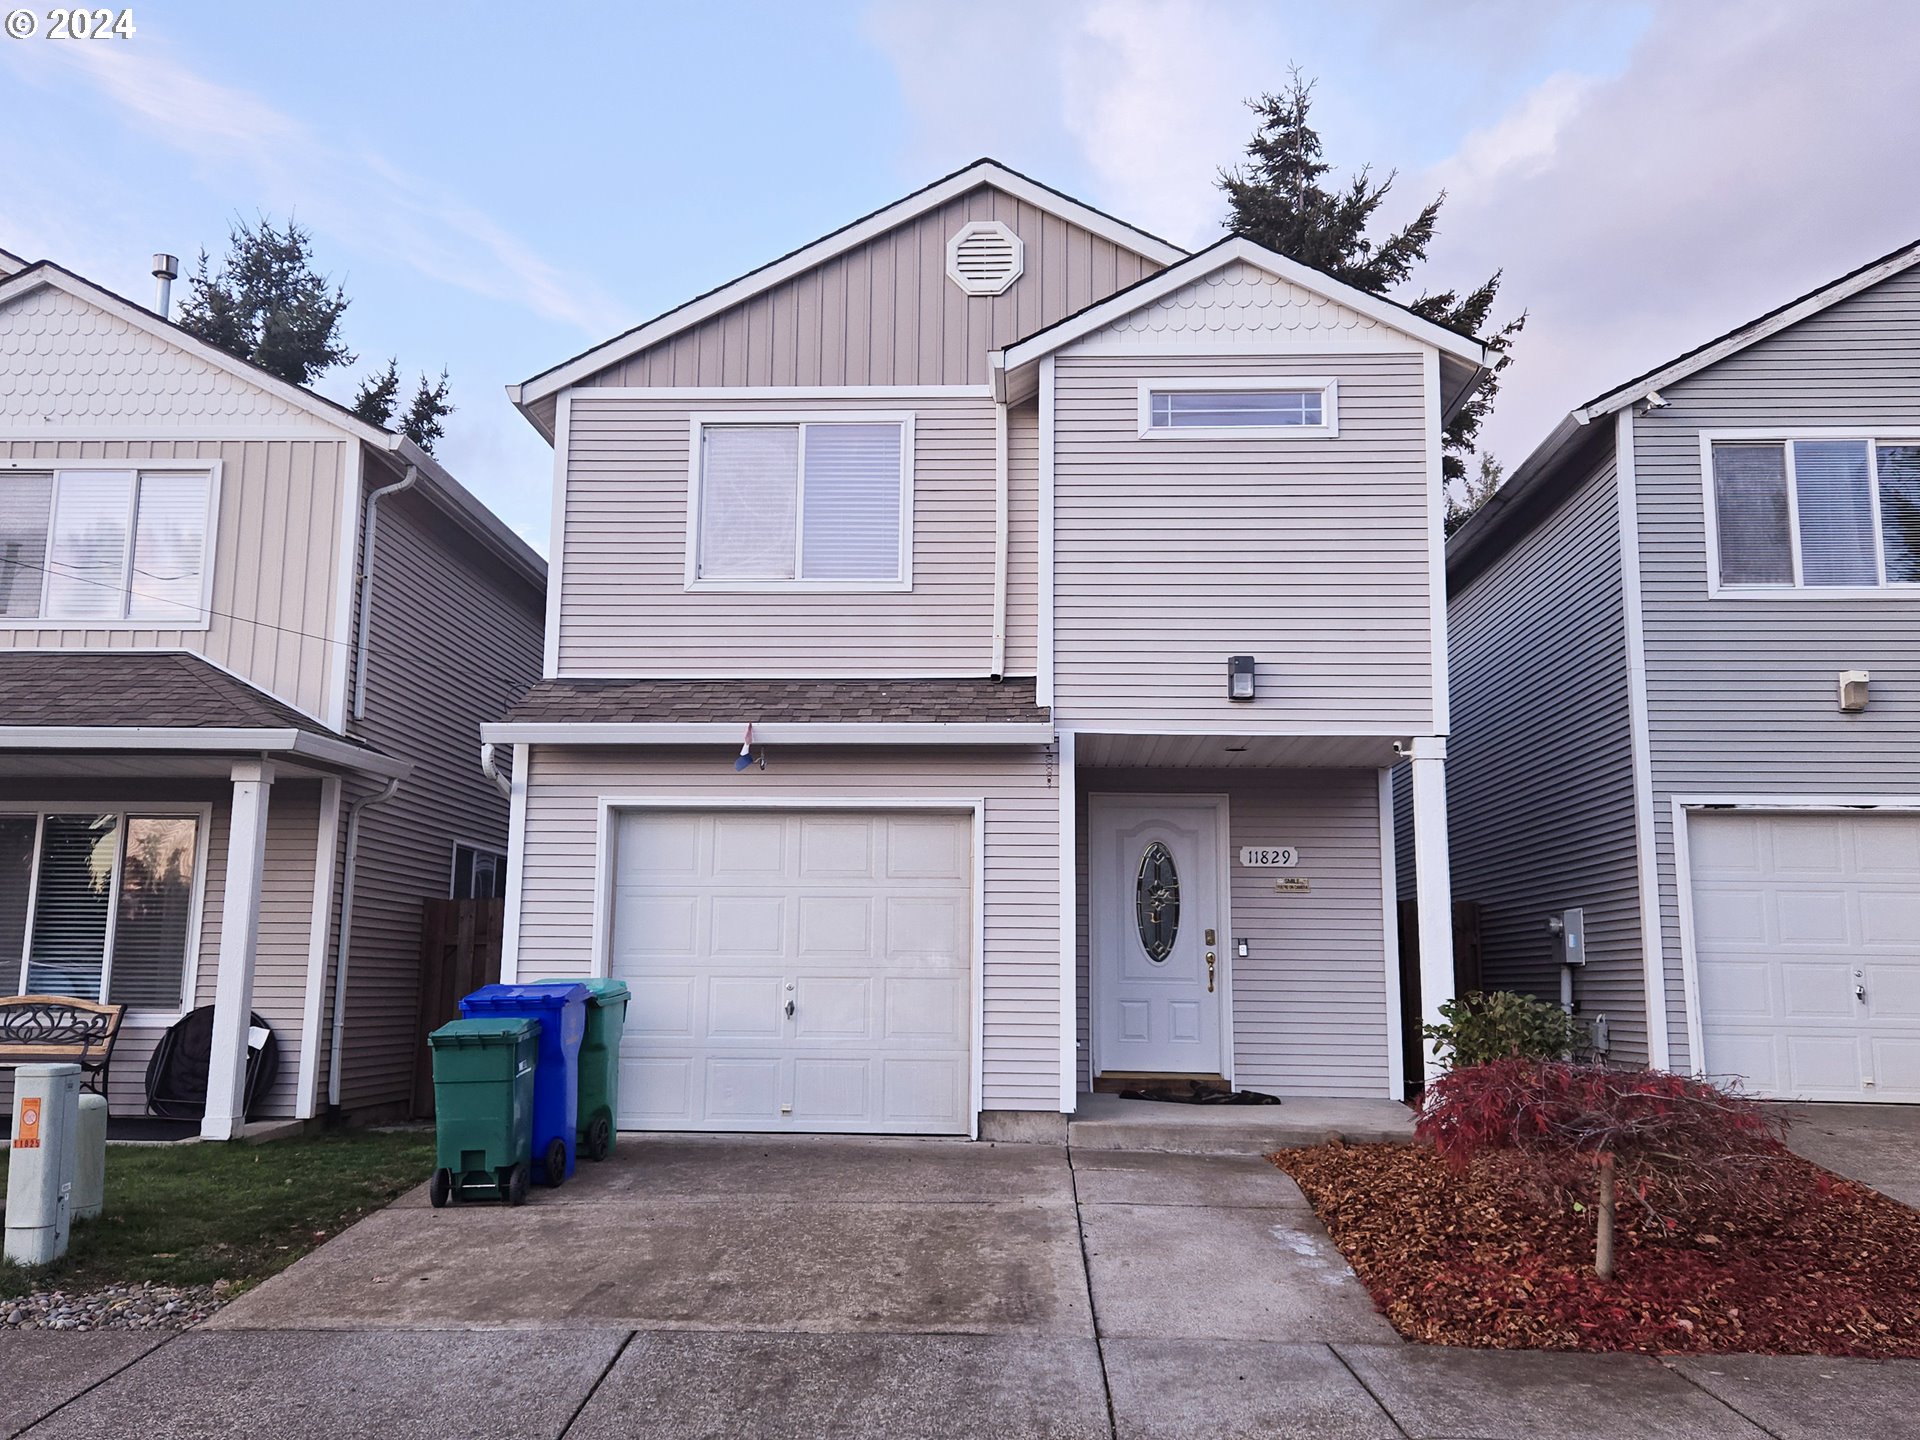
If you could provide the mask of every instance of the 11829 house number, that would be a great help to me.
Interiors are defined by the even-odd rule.
[[[1292,846],[1267,845],[1263,846],[1242,846],[1239,852],[1240,862],[1243,866],[1261,868],[1291,868],[1297,865],[1300,856],[1297,848]]]

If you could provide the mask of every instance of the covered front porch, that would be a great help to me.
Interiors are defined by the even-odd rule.
[[[1433,737],[1180,734],[1062,730],[1062,830],[1071,804],[1071,932],[1076,1006],[1072,1067],[1079,1122],[1116,1122],[1122,1095],[1189,1086],[1278,1097],[1280,1107],[1132,1102],[1147,1123],[1327,1134],[1341,1131],[1327,1116],[1306,1120],[1308,1102],[1366,1107],[1340,1119],[1380,1138],[1406,1130],[1406,1032],[1417,1014],[1433,1015],[1454,990],[1450,932],[1422,938],[1416,1011],[1407,1015],[1396,914],[1402,887],[1396,848],[1393,770],[1408,762],[1412,781],[1412,870],[1424,913],[1448,916],[1442,742]]]

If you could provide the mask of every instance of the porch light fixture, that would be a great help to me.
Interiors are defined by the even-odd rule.
[[[1228,657],[1228,698],[1233,701],[1252,701],[1256,693],[1255,670],[1255,658],[1250,655],[1235,655]]]

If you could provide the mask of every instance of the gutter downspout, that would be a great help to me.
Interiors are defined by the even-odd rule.
[[[338,933],[339,937],[329,1046],[328,1101],[330,1111],[337,1111],[340,1104],[345,1013],[356,872],[356,862],[362,811],[392,800],[400,787],[400,777],[389,779],[383,790],[350,803],[348,812]]]
[[[1008,620],[1010,500],[1009,495],[1009,414],[1005,401],[995,401],[995,523],[996,527],[993,605],[993,628],[990,678],[998,682],[1005,675]]]
[[[366,498],[362,530],[363,542],[356,648],[352,719],[364,719],[366,702],[365,689],[369,647],[370,609],[379,501],[384,497],[410,489],[418,482],[418,467],[410,463],[402,480],[375,490]]]
[[[499,772],[495,763],[496,745],[491,742],[486,742],[481,745],[480,754],[480,768],[483,775],[511,802],[512,798],[512,783],[510,779]]]

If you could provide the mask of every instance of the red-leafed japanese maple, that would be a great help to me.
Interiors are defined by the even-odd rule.
[[[1725,1194],[1774,1166],[1784,1153],[1781,1122],[1763,1106],[1705,1082],[1656,1070],[1516,1057],[1453,1069],[1431,1085],[1415,1132],[1457,1171],[1494,1152],[1517,1152],[1528,1159],[1537,1179],[1552,1186],[1583,1190],[1582,1178],[1591,1175],[1595,1205],[1595,1271],[1603,1280],[1613,1277],[1615,1215],[1619,1185],[1671,1230],[1684,1210],[1709,1195]]]

